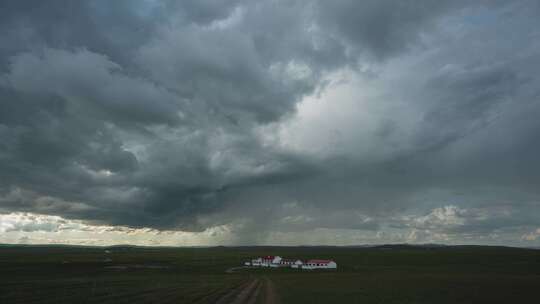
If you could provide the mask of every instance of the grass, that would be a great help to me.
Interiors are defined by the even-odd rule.
[[[540,251],[514,248],[473,246],[430,248],[423,248],[403,246],[372,248],[312,247],[161,248],[115,247],[109,249],[88,247],[2,246],[0,250],[0,303],[211,303],[252,276],[265,276],[273,281],[282,303],[525,303],[535,299],[540,281]],[[259,269],[226,274],[224,269],[240,265],[246,259],[269,254],[295,258],[333,258],[338,264],[338,271],[301,271],[289,269]],[[125,268],[112,269],[107,266],[121,266]]]
[[[231,264],[215,258],[210,252],[201,253],[194,249],[114,248],[108,255],[102,248],[62,247],[13,247],[0,249],[0,303],[190,303],[194,302],[209,303],[246,279],[246,274],[228,275],[222,270]],[[124,269],[111,269],[106,267],[113,266],[129,266]],[[110,258],[113,262],[105,262],[106,258]]]

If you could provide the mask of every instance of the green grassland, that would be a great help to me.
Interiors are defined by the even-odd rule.
[[[0,246],[0,303],[212,303],[236,287],[252,278],[269,278],[273,283],[281,303],[534,303],[540,287],[540,250],[474,246],[440,247],[385,246],[373,248],[325,247],[225,247],[203,248],[162,248],[116,247],[108,248],[52,246]],[[227,268],[241,265],[247,259],[268,254],[296,258],[333,258],[339,265],[338,271],[302,271],[290,269],[247,269],[231,273],[224,273]]]

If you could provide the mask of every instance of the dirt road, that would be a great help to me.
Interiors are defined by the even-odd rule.
[[[279,302],[277,294],[275,288],[274,284],[269,278],[265,277],[264,280],[265,284],[265,288],[263,302],[265,304],[278,304]]]
[[[225,295],[216,302],[216,304],[279,304],[278,298],[272,281],[266,277],[261,278],[253,278]]]

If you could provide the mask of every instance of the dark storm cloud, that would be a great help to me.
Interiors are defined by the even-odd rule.
[[[26,51],[45,46],[55,48],[71,48],[84,47],[101,54],[105,54],[117,62],[127,64],[130,60],[129,52],[145,41],[147,36],[152,34],[155,24],[155,20],[160,17],[152,8],[141,5],[133,5],[132,1],[117,1],[106,3],[102,1],[90,2],[71,2],[59,0],[44,2],[20,1],[8,1],[0,3],[0,29],[3,39],[0,49],[2,67],[5,67],[10,56],[17,52]]]
[[[385,228],[436,230],[440,233],[471,230],[487,233],[501,227],[525,227],[531,232],[537,217],[525,215],[540,202],[538,190],[538,124],[540,80],[533,64],[540,58],[537,6],[533,0],[516,3],[443,1],[263,1],[106,1],[78,2],[58,0],[44,3],[32,1],[2,1],[0,14],[0,212],[29,211],[116,225],[192,230],[230,223],[245,223],[238,233],[246,233],[250,241],[260,241],[266,231],[305,231],[316,228],[376,231]],[[321,96],[347,82],[334,79],[346,70],[356,75],[348,90],[316,104],[298,106],[305,96]],[[319,114],[311,117],[308,106],[318,108]],[[485,211],[491,208],[503,208],[501,213]],[[399,218],[406,211],[415,216]]]
[[[381,59],[403,52],[411,45],[417,42],[421,34],[427,32],[436,25],[436,19],[451,11],[463,7],[461,1],[367,1],[342,0],[344,1],[321,1],[318,13],[322,25],[329,28],[354,48],[356,52],[366,52],[373,57]]]

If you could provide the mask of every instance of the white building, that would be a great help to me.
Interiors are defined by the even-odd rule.
[[[280,264],[279,262],[279,267],[292,267],[292,266],[295,262],[295,260],[289,259],[281,259]]]
[[[303,264],[301,268],[304,269],[337,269],[337,265],[334,261],[330,260],[326,260],[312,259],[313,260],[309,260]]]
[[[244,265],[249,266],[271,267],[278,267],[281,263],[282,258],[279,256],[264,256],[266,257],[262,257],[255,259],[250,260],[252,261],[246,262],[245,261]]]
[[[301,260],[284,259],[279,256],[265,256],[243,263],[247,266],[270,267],[274,268],[281,267],[288,267],[298,269],[337,269],[337,263],[331,260],[312,259],[305,262]]]
[[[291,268],[302,268],[303,262],[300,260],[296,260],[291,266]]]

